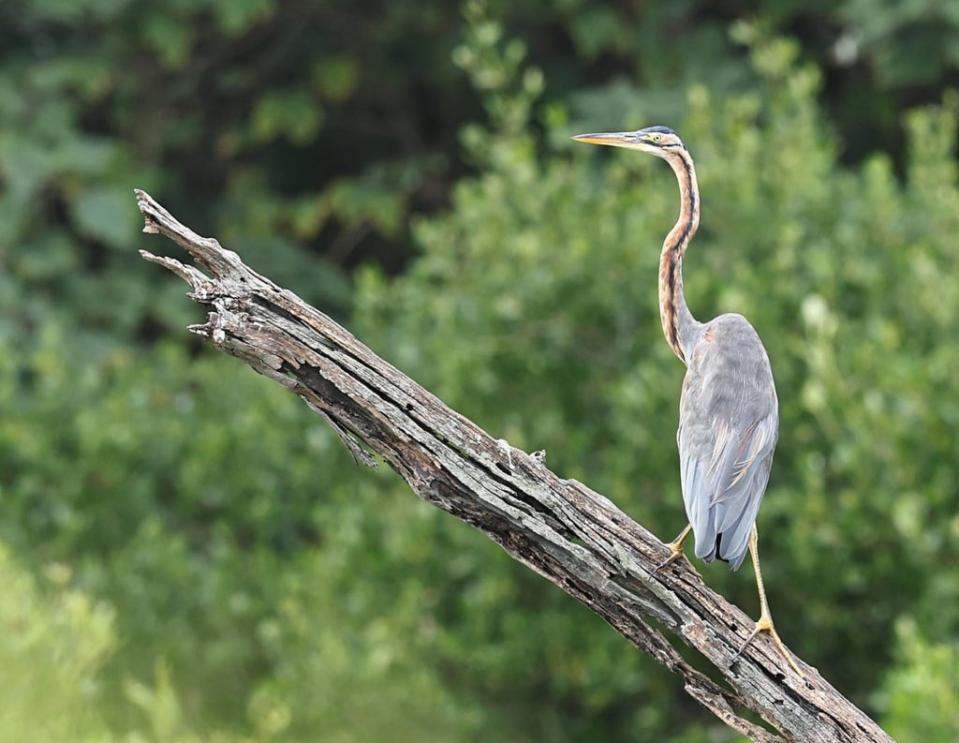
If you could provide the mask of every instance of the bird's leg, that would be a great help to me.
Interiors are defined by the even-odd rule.
[[[685,541],[692,529],[691,524],[688,524],[673,541],[666,545],[670,551],[670,555],[661,563],[655,568],[654,573],[658,572],[683,556],[683,545]]]
[[[754,524],[749,541],[749,549],[754,569],[761,607],[761,615],[749,637],[734,657],[731,664],[736,662],[759,633],[764,631],[769,633],[780,653],[795,672],[804,680],[805,676],[801,671],[776,631],[768,605],[762,577],[758,552],[758,530]]]

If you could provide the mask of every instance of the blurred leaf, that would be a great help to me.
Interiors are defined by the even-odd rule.
[[[322,94],[327,98],[334,101],[344,100],[355,92],[361,73],[359,64],[355,60],[348,57],[339,57],[319,60],[313,70],[313,77],[314,83]]]
[[[313,138],[322,123],[322,107],[312,97],[305,93],[273,93],[260,100],[253,114],[252,127],[255,137],[260,141],[267,141],[282,135],[287,136],[293,143],[303,143]]]
[[[930,642],[921,637],[914,622],[905,619],[897,624],[898,662],[888,675],[884,687],[886,714],[883,722],[889,734],[901,740],[920,740],[932,743],[949,743],[959,738],[959,712],[956,701],[959,690],[959,642],[943,640]]]
[[[148,14],[143,24],[144,38],[154,51],[160,55],[168,67],[175,69],[183,67],[187,61],[193,37],[193,30],[190,24],[183,18],[171,15],[167,12],[154,12]]]
[[[137,233],[136,228],[139,222],[139,217],[128,189],[111,186],[101,186],[85,189],[71,202],[73,217],[80,231],[88,237],[101,241],[110,247],[118,249],[127,249]]]
[[[212,3],[221,27],[228,34],[238,34],[256,23],[264,20],[273,12],[275,5],[274,0],[230,0]]]
[[[105,605],[92,601],[87,595],[59,585],[49,592],[42,591],[31,577],[13,562],[6,547],[0,547],[0,579],[4,587],[0,601],[0,662],[5,670],[0,679],[0,696],[4,701],[4,714],[0,716],[0,738],[7,740],[61,741],[67,739],[79,741],[103,741],[109,739],[107,728],[95,704],[101,694],[97,674],[116,646],[112,611]],[[57,572],[69,578],[69,568],[57,565]]]
[[[13,257],[15,262],[17,274],[29,281],[42,281],[65,274],[77,267],[77,257],[70,242],[62,236],[55,235],[21,246]]]

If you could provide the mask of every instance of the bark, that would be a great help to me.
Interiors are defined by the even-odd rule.
[[[484,532],[512,556],[596,612],[624,637],[679,676],[686,692],[732,729],[757,741],[849,742],[892,741],[882,729],[801,660],[805,680],[791,671],[766,635],[761,635],[735,664],[731,661],[753,627],[753,620],[707,587],[690,563],[682,559],[658,573],[655,569],[669,553],[656,537],[602,496],[577,481],[561,479],[546,467],[543,456],[533,456],[498,441],[381,358],[327,316],[246,266],[237,254],[183,226],[145,192],[135,192],[145,223],[144,232],[164,235],[188,250],[196,266],[141,251],[144,258],[171,270],[191,285],[190,298],[211,307],[207,322],[189,329],[297,394],[329,423],[358,460],[373,465],[372,451],[388,463],[421,498]],[[665,637],[666,632],[706,657],[718,682],[691,666]],[[743,717],[750,709],[768,723],[772,731]]]

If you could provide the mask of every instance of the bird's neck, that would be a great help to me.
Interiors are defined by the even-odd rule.
[[[661,255],[659,278],[659,292],[660,312],[663,330],[670,348],[685,364],[687,351],[694,330],[698,324],[691,314],[686,304],[683,287],[682,260],[689,243],[698,229],[700,213],[700,198],[694,165],[691,156],[683,149],[669,154],[666,158],[677,177],[681,198],[679,218],[665,239]]]

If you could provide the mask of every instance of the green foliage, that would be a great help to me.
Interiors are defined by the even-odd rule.
[[[337,1],[291,12],[277,1],[146,4],[137,0],[36,1],[18,17],[0,4],[8,30],[0,54],[0,537],[17,560],[0,553],[0,623],[32,630],[3,633],[0,736],[12,739],[245,740],[731,740],[729,732],[683,695],[673,676],[633,651],[603,623],[462,524],[416,501],[393,473],[359,471],[318,418],[282,389],[226,358],[190,346],[181,328],[200,317],[170,277],[139,262],[132,185],[156,188],[177,215],[204,233],[215,233],[266,274],[342,314],[373,347],[492,432],[527,450],[546,447],[552,468],[595,487],[666,538],[684,525],[674,439],[681,367],[661,339],[655,285],[658,249],[678,206],[674,180],[665,165],[634,153],[596,151],[568,141],[578,130],[674,123],[697,158],[704,222],[686,260],[689,304],[701,319],[730,310],[748,315],[769,348],[780,396],[783,428],[769,492],[760,515],[764,564],[777,626],[792,647],[905,740],[953,740],[959,622],[955,432],[959,427],[957,250],[956,101],[953,94],[905,118],[908,146],[900,163],[883,153],[843,167],[852,140],[823,113],[815,34],[802,47],[769,34],[796,19],[796,3],[771,3],[756,22],[735,24],[699,3],[662,4],[642,10],[577,0],[504,11],[468,3],[465,31],[449,3],[382,3],[374,24]],[[414,241],[416,258],[397,276],[402,257],[377,250],[390,271],[369,267],[347,280],[363,234],[396,247]],[[753,577],[714,565],[704,570],[709,583],[755,614]],[[803,11],[860,18],[870,2]],[[578,57],[550,50],[556,23]],[[449,161],[460,145],[474,173],[445,188],[467,166]],[[871,37],[872,50],[901,40],[887,17],[888,34]],[[41,30],[58,51],[45,56]]]
[[[4,670],[0,680],[0,697],[3,701],[3,711],[0,715],[0,739],[10,741],[27,739],[41,742],[71,740],[84,743],[108,740],[108,731],[94,702],[99,692],[98,672],[115,647],[112,612],[80,592],[62,588],[70,578],[70,569],[62,564],[52,564],[47,571],[47,581],[53,589],[51,596],[44,595],[30,575],[17,566],[5,547],[0,547],[0,583],[5,588],[0,596],[0,662]]]
[[[766,81],[755,93],[715,101],[702,87],[690,90],[689,116],[681,130],[698,161],[705,223],[687,259],[690,304],[701,316],[734,310],[750,317],[769,346],[782,404],[782,432],[771,487],[759,519],[777,623],[798,652],[864,704],[890,658],[896,617],[927,614],[927,597],[940,592],[937,566],[955,564],[955,433],[959,411],[950,370],[959,362],[959,345],[952,330],[959,308],[954,237],[959,203],[953,160],[955,105],[913,113],[909,120],[911,152],[907,184],[897,184],[889,159],[877,155],[855,172],[837,168],[835,139],[813,102],[819,78],[813,68],[795,67],[796,46],[783,42],[764,43],[749,26],[737,34],[752,41],[755,65]],[[457,187],[450,215],[418,225],[424,255],[403,278],[388,286],[375,273],[365,276],[357,302],[361,334],[465,413],[527,450],[546,447],[558,472],[589,481],[666,538],[683,526],[673,435],[681,369],[660,339],[655,290],[657,247],[677,208],[673,177],[660,163],[617,152],[597,170],[598,153],[561,150],[543,159],[502,131],[489,137],[512,156],[494,159],[488,172]],[[523,645],[534,666],[547,667],[551,698],[578,686],[576,698],[589,697],[587,682],[553,669],[545,657],[547,641],[562,659],[588,655],[571,624],[567,633],[552,626],[541,648]],[[750,577],[708,569],[709,581],[746,608],[756,605]],[[601,673],[605,685],[646,693],[628,662],[619,658]],[[530,586],[523,595],[537,603],[529,624],[565,600],[545,587]],[[955,637],[959,620],[954,603],[936,603],[935,631]],[[583,724],[579,713],[565,719],[558,704],[538,734]],[[626,718],[612,737],[667,730]],[[593,714],[616,718],[616,694]],[[495,667],[472,682],[489,685]],[[589,646],[599,648],[609,638],[592,637]]]
[[[462,128],[484,114],[497,127],[505,115],[524,122],[521,99],[481,94],[519,62],[525,44],[540,72],[530,72],[523,84],[573,108],[591,130],[641,118],[651,110],[672,123],[682,119],[688,85],[702,84],[717,93],[740,90],[756,81],[749,65],[726,31],[739,16],[757,14],[751,4],[706,2],[615,4],[586,0],[490,4],[503,23],[475,22],[479,7],[467,2],[465,31],[458,5],[441,0],[355,2],[338,0],[292,5],[274,0],[208,0],[154,3],[143,0],[9,0],[0,6],[0,274],[0,326],[8,333],[56,318],[61,307],[78,321],[83,343],[107,344],[182,327],[186,312],[157,273],[126,258],[139,224],[128,194],[136,186],[149,189],[200,229],[266,255],[298,293],[342,316],[350,311],[350,269],[372,256],[395,272],[415,252],[406,217],[446,206],[450,186],[465,169],[457,143]],[[757,18],[767,33],[801,33],[805,54],[829,69],[827,96],[832,117],[846,137],[846,155],[861,159],[879,145],[901,154],[898,113],[905,102],[934,101],[959,64],[959,17],[951,3],[848,0],[838,3],[765,2]],[[455,58],[467,70],[494,45],[493,32],[511,39],[500,57],[504,67],[486,64],[483,75],[471,75],[474,89],[449,61],[463,34],[476,37]]]
[[[876,2],[872,0],[851,0],[843,9],[841,15],[848,23],[846,43],[850,46],[850,54],[856,46],[863,46],[863,53],[872,55],[875,72],[883,83],[893,89],[902,88],[917,84],[934,84],[959,67],[959,48],[955,45],[959,34],[959,11],[954,4],[947,2]]]
[[[920,740],[932,743],[949,743],[959,737],[959,710],[956,705],[959,662],[959,643],[927,640],[920,635],[914,622],[906,620],[897,624],[898,653],[897,664],[888,675],[884,686],[886,717],[884,721],[887,731],[896,738],[902,740]]]

